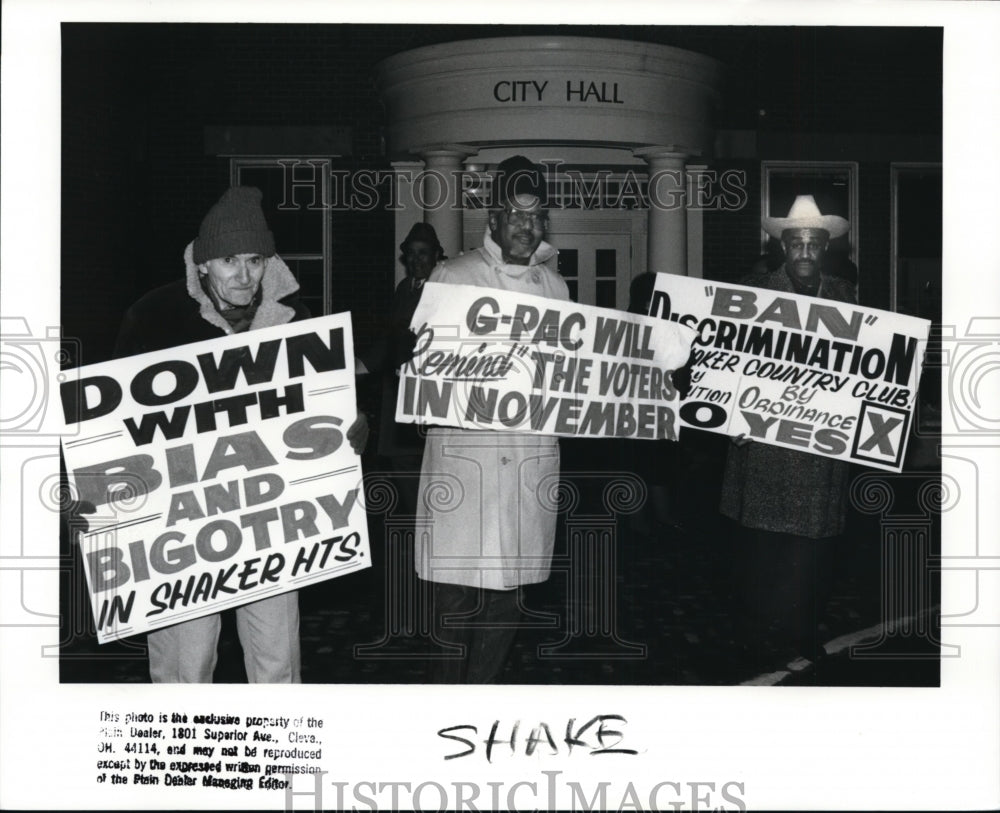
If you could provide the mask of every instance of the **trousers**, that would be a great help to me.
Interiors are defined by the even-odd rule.
[[[300,651],[298,593],[291,591],[236,608],[237,630],[243,650],[247,676],[250,683],[301,683],[301,655]],[[153,683],[211,683],[217,661],[217,650],[221,627],[220,614],[213,614],[148,633],[147,640],[151,679]]]
[[[502,673],[520,622],[519,589],[498,590],[435,582],[433,586],[433,620],[435,637],[442,643],[460,646],[463,653],[435,661],[432,671],[431,681],[435,683],[453,683],[486,684],[496,682]]]
[[[807,658],[814,659],[821,653],[822,645],[818,628],[833,588],[834,554],[837,541],[835,537],[817,539],[795,535],[742,528],[740,549],[734,559],[737,593],[744,614],[739,625],[751,642],[758,644],[767,641],[778,647],[791,647]]]

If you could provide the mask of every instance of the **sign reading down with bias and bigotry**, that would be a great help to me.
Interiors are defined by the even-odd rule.
[[[71,486],[80,503],[93,509],[80,543],[100,643],[123,638],[268,597],[370,566],[360,460],[344,436],[356,416],[353,345],[350,314],[340,314],[213,339],[82,368],[59,388],[67,433],[62,446]]]
[[[401,367],[396,419],[400,422],[566,436],[676,439],[678,395],[670,375],[687,360],[694,332],[688,328],[642,315],[482,287],[427,282],[411,323],[418,337],[413,358]]]
[[[915,405],[921,364],[931,323],[927,320],[831,300],[745,286],[722,284],[658,273],[650,314],[697,330],[692,353],[692,388],[680,411],[681,425],[718,432],[892,471],[901,471]]]

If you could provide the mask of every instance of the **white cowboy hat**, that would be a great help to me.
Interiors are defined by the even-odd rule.
[[[842,217],[835,215],[822,215],[812,195],[798,195],[789,210],[788,216],[784,218],[768,217],[763,218],[762,222],[763,228],[768,235],[780,239],[783,231],[787,229],[821,229],[827,231],[831,239],[844,235],[849,229],[849,222]]]

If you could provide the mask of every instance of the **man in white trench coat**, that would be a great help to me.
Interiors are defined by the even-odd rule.
[[[437,661],[432,680],[444,683],[494,683],[503,670],[520,618],[519,587],[549,578],[557,517],[544,492],[555,490],[559,469],[559,446],[554,436],[446,428],[429,429],[422,465],[417,517],[416,570],[420,579],[432,582],[434,632],[439,641],[460,646],[463,654]],[[434,282],[471,285],[568,300],[569,290],[560,275],[545,265],[557,251],[543,239],[547,225],[545,182],[541,170],[525,158],[517,155],[500,163],[494,184],[494,196],[483,247],[439,264],[429,278]]]

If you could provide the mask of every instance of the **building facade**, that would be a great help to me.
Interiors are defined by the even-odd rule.
[[[223,186],[235,182],[260,185],[280,251],[298,277],[314,313],[351,310],[361,346],[377,334],[386,302],[403,271],[396,247],[414,221],[434,224],[449,255],[482,244],[491,171],[502,158],[520,153],[546,166],[552,205],[550,239],[560,250],[559,267],[580,302],[623,307],[631,277],[648,269],[724,281],[737,279],[769,251],[760,217],[784,213],[796,193],[814,194],[823,209],[849,218],[853,228],[838,249],[855,266],[861,303],[935,318],[940,299],[942,59],[941,29],[612,26],[194,25],[73,24],[63,27],[63,325],[67,336],[78,337],[82,363],[107,359],[122,312],[142,293],[177,276],[181,251]]]

